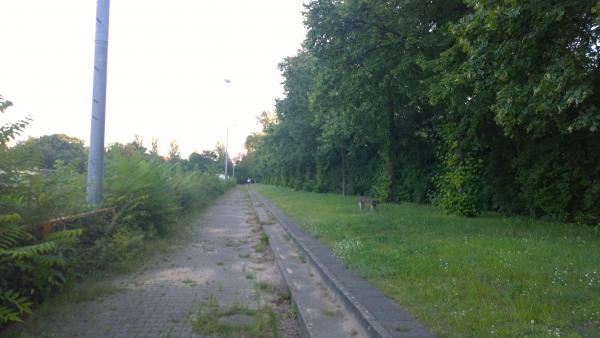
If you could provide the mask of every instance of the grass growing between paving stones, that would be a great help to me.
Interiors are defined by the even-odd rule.
[[[447,215],[435,207],[407,203],[381,206],[377,212],[360,212],[356,205],[356,197],[300,192],[271,186],[255,185],[256,189],[299,223],[305,230],[331,248],[332,252],[388,295],[405,306],[438,336],[445,337],[469,336],[474,337],[498,336],[559,337],[599,336],[600,328],[600,237],[589,227],[567,224],[552,223],[516,217],[506,217],[490,214],[475,218],[469,218]]]
[[[250,309],[240,304],[234,304],[225,308],[220,306],[214,294],[208,301],[201,304],[197,314],[192,320],[192,324],[195,332],[200,335],[233,337],[247,337],[251,338],[274,337],[278,337],[277,320],[275,313],[269,307],[264,307],[257,310]]]

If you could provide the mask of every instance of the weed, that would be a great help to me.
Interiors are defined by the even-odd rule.
[[[285,292],[283,291],[278,294],[280,298],[281,299],[287,302],[291,301],[292,297],[291,292],[290,290],[286,290]]]
[[[334,310],[330,309],[326,308],[328,309],[321,309],[321,314],[325,316],[332,317],[336,317],[340,316],[340,312],[338,310]]]
[[[396,326],[395,330],[399,332],[405,332],[409,331],[409,329],[400,325]]]
[[[271,337],[277,337],[277,323],[276,316],[272,309],[268,307],[263,307],[256,310],[249,309],[241,304],[234,304],[223,309],[219,304],[216,297],[212,295],[207,302],[201,304],[197,313],[192,321],[194,332],[200,335],[221,336],[241,336],[254,338]],[[229,322],[223,319],[231,318],[235,316],[239,316],[243,318],[237,323]]]
[[[267,248],[267,244],[261,241],[261,242],[257,244],[253,247],[256,253],[263,253],[265,252]]]
[[[263,292],[268,292],[270,293],[274,291],[275,289],[276,288],[272,285],[268,283],[264,282],[256,282],[255,285],[255,287],[258,291]]]
[[[296,303],[292,300],[291,304],[287,312],[287,314],[288,318],[293,319],[297,319],[298,311],[298,309]],[[290,296],[291,298],[291,295]]]
[[[269,243],[269,238],[264,232],[262,233],[261,233],[260,237],[260,241],[266,245]]]
[[[182,284],[183,282],[186,286],[190,287],[194,287],[198,285],[196,281],[195,281],[191,279],[187,278],[183,280],[182,279]]]
[[[307,262],[307,260],[303,252],[302,251],[298,251],[298,258],[302,263],[306,264]]]

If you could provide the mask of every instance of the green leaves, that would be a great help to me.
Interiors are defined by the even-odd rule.
[[[40,255],[52,252],[56,250],[57,246],[55,242],[43,242],[43,243],[21,246],[16,247],[9,250],[4,250],[0,251],[0,255],[7,256],[14,260],[25,259],[31,258]]]
[[[530,0],[516,3],[501,1],[472,2],[473,14],[464,17],[453,29],[463,50],[467,54],[463,65],[450,70],[445,77],[463,77],[471,80],[474,95],[488,97],[494,102],[491,106],[496,122],[503,127],[507,135],[511,135],[521,127],[533,135],[546,132],[549,128],[558,127],[563,133],[583,128],[595,128],[594,118],[579,119],[579,115],[587,115],[598,106],[598,99],[593,94],[599,71],[597,43],[600,38],[600,34],[590,14],[595,1],[564,2],[560,1],[541,2]],[[458,108],[451,105],[450,110]]]
[[[278,124],[271,126],[252,147],[253,152],[245,160],[255,176],[266,182],[323,192],[330,191],[375,195],[387,200],[436,201],[449,212],[474,215],[484,209],[596,223],[600,220],[600,207],[593,207],[600,180],[600,154],[593,150],[600,142],[600,45],[600,3],[596,0],[567,1],[509,0],[437,0],[431,1],[399,0],[391,1],[351,0],[347,1],[313,0],[308,3],[304,21],[308,30],[302,53],[284,61],[281,67],[285,80],[286,97],[277,102]],[[462,160],[452,160],[455,150],[465,154]]]
[[[0,147],[5,148],[8,141],[12,140],[22,132],[32,119],[28,117],[27,118],[11,123],[0,125]],[[12,102],[5,100],[0,94],[0,114],[3,114],[11,105],[12,107]]]
[[[25,297],[20,295],[18,292],[10,290],[4,290],[0,289],[0,324],[13,321],[21,321],[20,317],[24,314],[31,314],[31,309],[32,303]]]

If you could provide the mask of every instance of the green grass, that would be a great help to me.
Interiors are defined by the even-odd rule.
[[[192,322],[193,329],[197,334],[215,336],[260,338],[269,337],[278,337],[277,319],[275,313],[269,307],[264,307],[257,310],[250,309],[242,304],[234,304],[225,308],[220,306],[214,294],[208,301],[200,304],[198,311]],[[221,322],[220,318],[232,315],[246,315],[253,319],[252,323],[247,325],[232,325]]]
[[[440,337],[553,337],[600,337],[600,238],[591,227],[546,222],[517,217],[505,217],[491,213],[474,219],[448,215],[435,207],[408,203],[381,206],[377,212],[359,212],[355,197],[301,192],[271,186],[255,185],[256,189],[294,219],[307,231],[332,249],[333,253],[391,297],[408,308],[410,312]]]

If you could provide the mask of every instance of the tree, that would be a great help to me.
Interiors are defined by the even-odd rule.
[[[260,139],[262,136],[262,134],[257,133],[253,133],[247,136],[245,141],[244,146],[247,152],[248,153],[250,153],[255,152],[259,145]]]
[[[264,182],[301,189],[372,195],[387,201],[403,200],[435,203],[452,213],[473,216],[485,209],[594,224],[600,221],[600,153],[596,149],[600,141],[600,87],[600,4],[595,0],[569,1],[437,0],[429,1],[407,0],[380,1],[368,0],[312,0],[306,5],[305,20],[308,35],[298,55],[284,59],[280,66],[284,79],[285,97],[276,102],[276,121],[261,114],[262,134],[248,136],[247,143],[248,152],[239,165]]]
[[[134,138],[133,142],[131,144],[138,150],[144,153],[147,152],[147,148],[144,147],[143,140],[140,135],[135,135]]]
[[[348,155],[355,158],[357,163],[367,164],[357,172],[368,172],[375,182],[354,183],[358,190],[366,189],[386,200],[406,199],[423,201],[426,197],[428,177],[432,171],[433,143],[430,139],[433,115],[439,111],[428,103],[422,81],[431,75],[430,71],[422,66],[425,61],[437,57],[441,51],[447,48],[451,40],[443,29],[448,23],[460,17],[464,10],[461,1],[356,1],[334,2],[317,0],[309,3],[306,22],[309,28],[305,44],[319,60],[313,101],[319,121],[324,124],[324,133],[321,138],[321,149],[339,153],[343,164]]]
[[[597,129],[600,119],[598,91],[600,80],[598,44],[600,34],[594,12],[595,1],[521,1],[517,3],[492,0],[483,2],[467,1],[471,12],[451,27],[457,42],[435,62],[440,76],[432,82],[430,93],[432,99],[443,104],[447,111],[440,129],[448,162],[442,182],[462,181],[471,186],[471,196],[459,193],[458,185],[448,190],[455,200],[470,199],[481,207],[528,214],[535,216],[548,215],[564,220],[572,218],[591,223],[600,218],[600,209],[594,206],[600,183],[593,173],[598,171],[600,159],[595,148],[600,140]],[[460,161],[451,160],[455,151],[463,154]]]
[[[153,138],[151,142],[151,144],[150,155],[155,156],[159,156],[158,151],[159,151],[158,140],[159,139]]]
[[[170,146],[169,150],[168,155],[169,160],[174,161],[179,161],[181,158],[180,154],[179,147],[178,143],[174,140],[170,142]]]
[[[206,150],[199,154],[199,153],[195,152],[191,153],[188,159],[188,165],[191,170],[198,170],[202,172],[214,171],[218,165],[218,154],[214,151],[206,151]]]
[[[83,140],[62,134],[54,134],[52,135],[47,135],[36,138],[31,137],[27,140],[18,144],[11,150],[19,160],[21,167],[28,167],[31,165],[44,169],[55,169],[57,160],[67,165],[72,164],[77,167],[79,172],[83,172],[86,166],[87,152]]]

